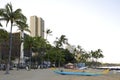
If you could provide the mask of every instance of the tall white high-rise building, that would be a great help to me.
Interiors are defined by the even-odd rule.
[[[44,38],[44,20],[40,17],[35,16],[31,16],[30,19],[30,31],[31,31],[30,35],[33,37],[37,36],[40,37],[40,36]]]

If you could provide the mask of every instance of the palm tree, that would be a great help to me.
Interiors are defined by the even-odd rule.
[[[46,40],[48,43],[47,39],[48,35],[51,35],[52,31],[49,29],[47,29],[46,32]],[[48,55],[48,61],[47,62],[49,61],[49,52]],[[47,44],[46,47],[47,48]],[[47,50],[48,49],[46,49],[46,50]],[[49,63],[47,63],[47,64],[48,64]],[[48,65],[47,66],[48,68]]]
[[[93,59],[94,58],[95,59],[95,63],[97,64],[97,60],[100,58],[101,58],[105,57],[102,55],[102,50],[101,49],[97,49],[99,50],[91,51],[91,55]],[[94,66],[96,67],[96,65]]]
[[[41,62],[43,66],[44,58],[45,54],[44,56],[45,49],[47,44],[46,45],[46,40],[44,38],[40,37],[34,37],[34,44],[33,48],[34,46],[34,51],[37,52],[39,54],[36,54],[36,56],[41,57]],[[36,61],[37,64],[39,61]],[[35,51],[35,50],[36,50],[37,51]]]
[[[80,59],[82,54],[86,52],[84,51],[83,51],[82,47],[79,45],[78,45],[75,50],[75,55],[77,62],[78,63],[79,63],[81,59]]]
[[[61,37],[59,38],[55,38],[58,39],[54,42],[56,47],[60,48],[64,45],[62,44],[66,44],[68,39],[67,39],[65,35],[61,35]]]
[[[81,54],[80,58],[80,62],[85,63],[89,61],[87,60],[91,57],[90,56],[87,52],[82,54]]]
[[[105,56],[102,54],[102,50],[100,49],[97,50],[98,56],[98,58],[103,58]]]
[[[63,48],[63,44],[66,44],[68,39],[67,39],[65,35],[61,35],[61,37],[59,38],[55,38],[58,39],[54,42],[55,44],[57,49],[61,48],[62,46]],[[59,63],[59,68],[60,68],[61,56],[61,54],[58,50],[58,53],[60,53],[59,56],[60,54]]]
[[[50,36],[52,32],[50,29],[47,29],[46,32],[46,41],[49,34]]]
[[[27,23],[25,22],[20,21],[16,21],[17,25],[15,23],[15,27],[16,26],[20,29],[18,29],[20,32],[21,45],[20,52],[20,56],[18,60],[18,67],[20,63],[23,64],[25,63],[24,54],[24,31],[30,32],[31,31],[27,28],[29,27]]]
[[[78,52],[77,56],[78,54],[78,62],[80,62],[80,56],[81,56],[83,52],[81,51],[83,51],[80,45],[77,46]]]
[[[24,44],[25,48],[26,49],[30,51],[30,54],[27,55],[29,55],[30,65],[30,70],[31,68],[31,62],[32,54],[32,50],[34,43],[34,38],[30,36],[26,36],[24,40]]]
[[[101,54],[102,51],[99,49],[93,52],[93,56],[96,60],[97,63],[97,59],[98,59],[100,54]]]
[[[61,47],[65,44],[66,44],[68,39],[67,39],[65,35],[61,35],[60,39],[59,40],[60,47]],[[60,53],[59,66],[60,68],[61,57],[61,53]]]
[[[20,35],[21,39],[21,44],[20,57],[20,63],[25,63],[24,58],[24,49],[23,51],[24,47],[24,31],[30,32],[31,31],[27,28],[29,27],[27,23],[26,25],[26,22],[16,21],[17,25],[19,29],[17,29],[21,31],[21,35],[20,33],[21,37]]]
[[[22,14],[21,9],[17,9],[14,11],[13,12],[13,8],[11,3],[7,3],[5,6],[5,8],[1,8],[0,11],[0,21],[6,21],[6,27],[10,21],[10,46],[9,44],[10,47],[9,52],[9,56],[6,70],[6,74],[9,74],[9,71],[11,59],[12,45],[12,31],[13,23],[16,23],[16,21],[26,21],[26,17]]]
[[[78,62],[76,52],[77,54],[77,50],[78,49],[74,48],[74,52],[73,50],[75,60],[74,63]]]

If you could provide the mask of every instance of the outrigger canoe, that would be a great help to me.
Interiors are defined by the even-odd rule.
[[[71,72],[63,71],[55,70],[54,72],[58,74],[65,75],[74,75],[87,76],[98,76],[103,74],[94,73],[86,72]]]

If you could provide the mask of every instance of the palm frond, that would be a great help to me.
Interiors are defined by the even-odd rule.
[[[22,10],[20,8],[16,10],[15,9],[14,13],[21,13]]]
[[[47,29],[46,33],[49,34],[53,32],[49,29]]]
[[[0,16],[2,16],[5,10],[6,9],[0,8]]]
[[[17,25],[19,29],[17,29],[23,31],[32,32],[27,28],[29,27],[28,24],[24,23],[26,22],[16,21],[16,25]]]
[[[31,33],[31,32],[28,28],[24,30],[28,32]]]
[[[0,22],[0,27],[3,27],[1,23]]]
[[[9,19],[6,19],[6,28],[8,24],[9,23]]]
[[[7,3],[7,5],[5,7],[7,13],[10,14],[12,11],[13,13],[12,4],[11,3]]]

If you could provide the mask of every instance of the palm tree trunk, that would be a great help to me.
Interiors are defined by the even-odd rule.
[[[48,56],[47,64],[47,68],[49,68],[49,64],[48,66],[49,62],[49,52],[48,54],[47,58]]]
[[[55,69],[57,66],[56,67],[57,64],[57,52],[55,55]]]
[[[47,53],[47,43],[46,46],[46,53],[48,54],[47,57],[47,68],[49,68],[48,63],[49,65],[49,53]],[[47,38],[48,34],[46,34],[46,40],[47,42]]]
[[[9,52],[8,61],[6,67],[6,73],[4,74],[9,74],[10,65],[11,59],[12,46],[12,23],[11,21],[11,25],[10,34],[10,40],[9,45],[10,47]]]
[[[61,66],[61,64],[60,66],[61,62],[61,53],[58,54],[60,54],[59,63],[59,71]]]
[[[32,62],[32,48],[30,46],[30,61],[29,70],[31,70]]]
[[[24,58],[24,49],[23,51],[24,47],[24,41],[23,43],[24,37],[24,33],[25,32],[21,31],[21,44],[20,57],[20,63],[25,63]]]
[[[0,44],[0,65],[1,67],[2,60],[2,56],[1,45],[1,41]],[[0,67],[0,69],[1,69],[1,68]]]

